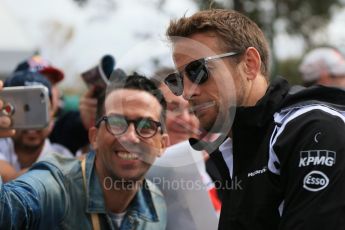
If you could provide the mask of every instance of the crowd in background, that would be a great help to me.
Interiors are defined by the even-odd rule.
[[[260,29],[250,20],[238,13],[224,10],[200,11],[190,18],[184,17],[170,24],[167,34],[173,46],[173,56],[178,72],[171,68],[161,68],[152,76],[142,76],[138,73],[128,73],[117,79],[108,75],[112,81],[99,93],[99,88],[91,86],[81,97],[78,111],[65,112],[61,102],[59,85],[65,77],[64,72],[42,56],[35,55],[18,64],[11,75],[3,83],[3,87],[42,85],[49,90],[49,123],[46,128],[2,131],[0,141],[0,173],[3,183],[0,192],[4,201],[0,210],[0,225],[12,230],[17,225],[43,229],[51,223],[67,229],[72,226],[124,229],[173,229],[179,220],[175,218],[172,199],[164,199],[165,193],[149,180],[145,180],[145,175],[157,157],[164,157],[165,150],[184,142],[191,143],[203,160],[203,167],[197,169],[207,195],[207,202],[212,204],[214,214],[219,220],[219,229],[279,229],[324,229],[327,220],[332,221],[332,226],[343,227],[344,201],[338,201],[336,196],[345,191],[345,183],[340,183],[345,176],[343,161],[344,148],[340,142],[341,135],[332,141],[328,135],[331,127],[337,135],[343,131],[343,89],[345,85],[345,56],[337,48],[325,46],[315,48],[306,54],[299,68],[304,85],[311,88],[290,88],[284,80],[269,81],[268,56],[268,46]],[[111,187],[118,182],[123,186],[129,186],[134,181],[141,185],[132,189],[105,189],[108,185],[107,178],[111,178]],[[240,178],[245,189],[227,189],[225,184]],[[232,126],[227,122],[232,115],[228,110],[231,103],[236,103],[237,111]],[[307,183],[316,178],[325,180],[325,187]],[[197,147],[205,143],[212,144],[222,142],[213,149]],[[307,134],[308,140],[300,136],[303,129]],[[1,126],[9,126],[10,121],[3,120]],[[303,186],[292,181],[291,177],[295,177]],[[242,77],[227,80],[228,75]],[[323,158],[330,159],[330,163],[322,163]],[[195,146],[193,140],[199,141]],[[5,210],[11,210],[5,215]]]

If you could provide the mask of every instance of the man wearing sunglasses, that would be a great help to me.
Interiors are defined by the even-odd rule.
[[[211,158],[215,160],[223,178],[223,195],[219,229],[266,229],[300,230],[305,229],[345,229],[345,144],[344,91],[332,88],[318,87],[307,89],[300,87],[290,87],[284,79],[278,78],[269,84],[269,52],[267,42],[262,32],[255,23],[243,15],[234,11],[222,10],[209,10],[199,12],[189,17],[183,17],[170,23],[166,33],[172,44],[173,58],[177,71],[166,76],[165,82],[175,95],[183,95],[200,121],[205,137],[209,133],[222,134],[215,142],[208,143],[201,140],[189,139],[194,148],[212,150]]]
[[[168,136],[164,127],[166,108],[166,102],[160,90],[147,78],[137,75],[133,75],[122,81],[114,82],[108,87],[104,100],[100,100],[97,113],[98,119],[95,127],[90,128],[89,136],[93,149],[83,160],[60,157],[56,155],[45,159],[35,165],[25,174],[10,183],[4,184],[0,183],[0,229],[48,229],[52,226],[58,229],[141,229],[157,230],[166,228],[166,205],[162,194],[153,183],[145,179],[145,174],[155,159],[163,153],[168,142]]]

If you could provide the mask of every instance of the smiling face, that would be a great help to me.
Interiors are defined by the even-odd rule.
[[[106,122],[102,121],[99,128],[94,127],[90,129],[90,139],[93,147],[96,152],[96,170],[105,176],[109,176],[116,180],[123,179],[127,181],[137,181],[143,179],[145,174],[148,170],[155,159],[158,156],[164,151],[168,139],[167,134],[161,134],[160,127],[155,135],[149,138],[143,138],[138,136],[133,123],[130,124],[127,131],[120,135],[114,135],[109,132],[106,127]],[[135,120],[141,118],[149,118],[155,121],[160,121],[161,112],[162,108],[157,99],[147,92],[143,91],[128,89],[120,89],[112,92],[107,96],[104,105],[105,110],[104,115],[108,116],[114,114],[125,116],[129,120]]]
[[[194,108],[195,114],[199,120],[202,128],[208,131],[214,130],[216,132],[220,130],[229,119],[230,115],[229,108],[238,104],[242,104],[244,97],[245,85],[240,74],[235,66],[231,61],[231,57],[211,61],[207,63],[209,77],[207,81],[199,85],[192,83],[184,73],[183,79],[184,87],[183,96],[190,104]],[[198,59],[226,53],[232,51],[222,49],[219,45],[219,41],[215,35],[211,33],[197,33],[185,38],[177,39],[173,44],[173,59],[178,70],[183,72],[184,67],[190,62]]]

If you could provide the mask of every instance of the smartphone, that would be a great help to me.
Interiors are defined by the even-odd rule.
[[[0,111],[1,116],[5,115],[11,117],[12,122],[10,128],[19,129],[41,129],[47,127],[49,123],[49,102],[48,89],[41,85],[34,85],[30,86],[4,87],[0,92],[0,98],[3,102],[3,106]]]

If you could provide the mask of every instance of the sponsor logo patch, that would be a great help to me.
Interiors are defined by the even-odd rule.
[[[265,173],[267,171],[267,167],[265,167],[259,170],[256,170],[252,172],[250,172],[248,173],[248,177],[251,177],[256,176],[256,175]]]
[[[336,160],[336,152],[327,150],[311,150],[307,151],[302,151],[300,152],[300,156],[299,167],[303,167],[311,165],[316,166],[316,165],[320,165],[329,166],[330,167],[334,165]]]
[[[329,179],[323,172],[319,171],[311,171],[311,172],[307,174],[304,178],[303,184],[303,188],[307,190],[312,192],[316,192],[321,190],[327,187],[329,183]]]

